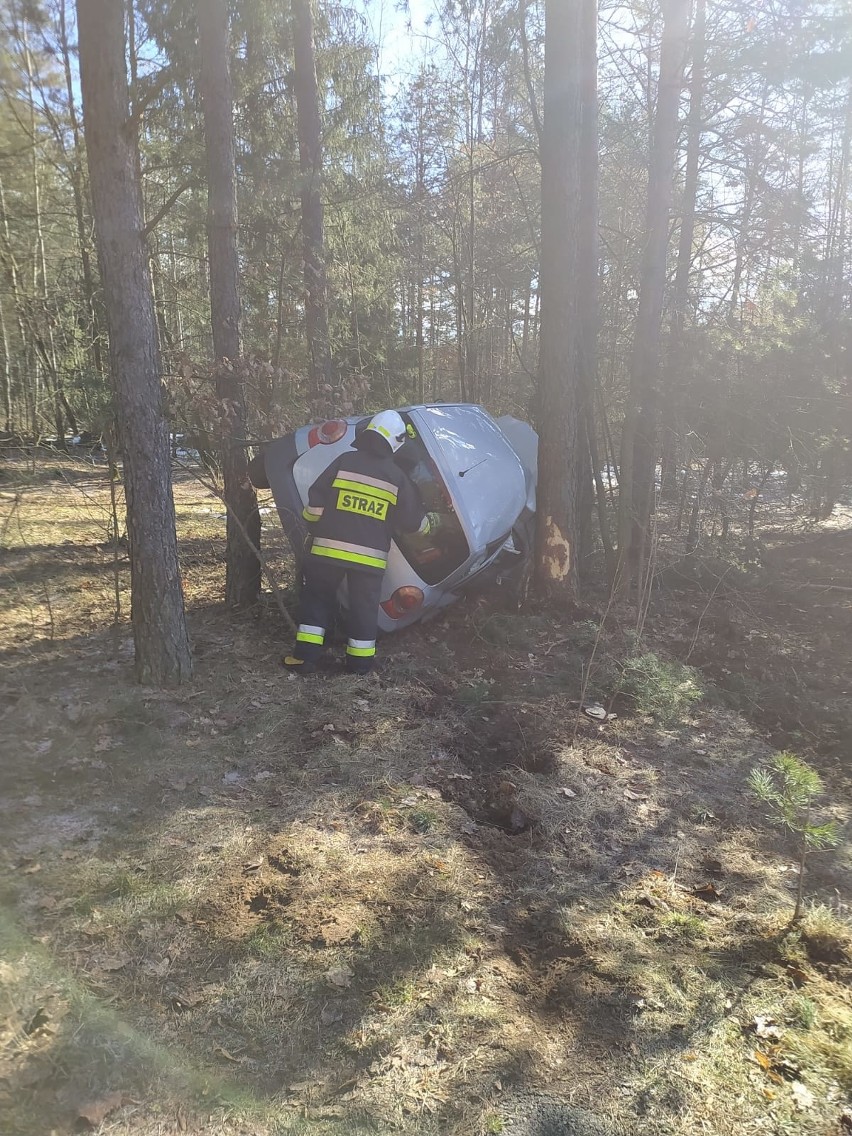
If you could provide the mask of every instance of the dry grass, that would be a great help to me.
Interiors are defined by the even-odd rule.
[[[284,636],[273,610],[240,619],[217,607],[223,526],[215,504],[190,481],[177,486],[178,512],[197,670],[195,684],[168,696],[132,685],[124,624],[112,635],[111,551],[102,547],[105,486],[89,468],[78,483],[35,478],[14,487],[17,533],[4,550],[2,708],[9,747],[1,809],[7,850],[2,869],[0,1091],[4,1130],[22,1136],[75,1130],[80,1106],[113,1098],[103,1131],[146,1136],[172,1131],[231,1134],[401,1132],[464,1136],[537,1131],[532,1098],[588,1109],[613,1129],[647,1136],[832,1131],[852,1085],[849,929],[840,888],[850,849],[813,861],[808,888],[822,898],[796,930],[785,925],[792,872],[743,790],[748,770],[768,749],[737,716],[700,705],[667,732],[627,715],[603,727],[584,721],[572,746],[581,634],[562,652],[552,646],[572,634],[539,617],[492,620],[478,607],[385,644],[395,664],[380,676],[290,681],[277,667]]]

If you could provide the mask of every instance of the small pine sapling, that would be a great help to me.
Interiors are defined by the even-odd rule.
[[[775,755],[769,769],[753,768],[749,778],[749,786],[758,798],[769,806],[771,823],[782,828],[794,838],[797,856],[798,878],[793,923],[802,916],[805,858],[810,851],[826,849],[835,846],[839,839],[836,821],[817,823],[812,819],[814,806],[823,789],[821,778],[811,766],[790,752],[783,752]]]

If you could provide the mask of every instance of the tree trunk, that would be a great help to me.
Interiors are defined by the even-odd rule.
[[[168,431],[161,403],[161,367],[144,236],[141,187],[138,176],[135,135],[128,129],[128,102],[123,7],[114,0],[77,0],[81,84],[91,193],[110,342],[110,358],[122,452],[130,552],[133,628],[136,651],[136,674],[141,683],[166,686],[177,685],[192,674],[178,559],[174,507],[170,482]]]
[[[583,221],[580,227],[579,302],[580,329],[579,372],[582,399],[580,439],[584,439],[586,452],[579,468],[582,513],[578,530],[581,537],[580,557],[584,563],[592,550],[592,507],[596,491],[600,504],[604,505],[595,430],[595,397],[598,383],[597,346],[599,323],[598,246],[598,108],[597,71],[597,4],[588,2],[581,7],[581,59],[580,74],[582,109],[580,168]],[[614,571],[612,542],[603,512],[599,512],[600,534],[608,570]]]
[[[590,0],[546,0],[544,115],[541,158],[542,166],[541,332],[538,389],[539,469],[535,576],[538,589],[547,596],[569,604],[577,597],[577,538],[582,466],[588,452],[582,440],[584,305],[584,244],[583,227],[594,224],[595,212],[581,171],[587,86],[583,81],[584,68],[591,65],[583,31],[595,22],[584,14]]]
[[[697,0],[694,19],[692,65],[687,133],[687,147],[679,241],[671,308],[669,348],[663,383],[665,394],[663,410],[661,449],[661,495],[673,499],[676,492],[675,466],[678,434],[681,424],[681,390],[684,370],[687,362],[684,341],[689,280],[693,262],[693,249],[695,229],[695,213],[699,180],[700,146],[703,126],[702,107],[704,91],[706,48],[706,25],[705,0]]]
[[[4,430],[8,434],[12,429],[12,388],[13,384],[10,345],[2,302],[2,293],[0,293],[0,339],[3,349],[3,376],[4,380],[3,399]]]
[[[73,155],[69,160],[69,171],[74,201],[75,217],[83,278],[86,325],[87,348],[94,371],[103,377],[104,370],[101,352],[101,321],[96,298],[96,288],[91,264],[89,228],[86,219],[86,206],[83,167],[83,146],[77,110],[66,21],[66,0],[61,0],[58,7],[59,41],[66,87],[67,107],[73,143]]]
[[[651,512],[657,444],[658,394],[661,331],[678,120],[690,4],[690,0],[663,0],[664,21],[648,183],[646,219],[646,240],[642,258],[639,305],[632,352],[629,394],[623,429],[619,486],[619,551],[615,582],[622,595],[643,578],[643,561]]]
[[[245,399],[238,368],[240,353],[240,304],[237,285],[238,274],[233,103],[230,68],[227,0],[197,0],[200,56],[200,86],[203,105],[208,184],[208,246],[212,332],[215,359],[217,395],[221,411],[221,435],[224,496],[227,512],[226,579],[225,598],[227,604],[247,606],[257,601],[261,583],[261,565],[242,532],[246,531],[255,547],[260,548],[261,530],[256,495],[248,477],[245,446],[239,444],[245,439]]]
[[[312,401],[328,404],[327,392],[322,391],[323,386],[334,385],[328,331],[328,306],[324,243],[324,210],[321,193],[323,160],[321,122],[313,37],[313,20],[311,0],[292,0],[294,52],[294,86],[297,108],[299,156],[301,179],[301,206],[304,262],[306,329],[309,358],[309,381]]]

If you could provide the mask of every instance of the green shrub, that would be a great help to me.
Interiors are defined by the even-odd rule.
[[[629,656],[620,663],[619,691],[633,700],[639,713],[650,715],[660,724],[667,725],[683,719],[687,714],[692,704],[701,699],[704,693],[698,672],[693,668],[675,661],[665,661],[653,652],[642,652]]]
[[[768,769],[754,768],[749,776],[749,786],[756,796],[769,807],[769,821],[785,831],[792,839],[798,863],[798,878],[793,920],[798,921],[802,915],[805,862],[808,852],[827,849],[838,845],[840,837],[837,824],[833,820],[821,822],[814,817],[814,810],[823,791],[823,784],[816,770],[792,753],[782,752],[775,755]]]

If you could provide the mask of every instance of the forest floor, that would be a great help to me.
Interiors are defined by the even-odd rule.
[[[161,1134],[386,1133],[535,1136],[839,1133],[852,1131],[852,931],[849,924],[851,841],[809,860],[806,919],[790,928],[795,873],[790,849],[746,788],[749,771],[780,747],[796,748],[825,774],[827,811],[843,825],[850,817],[852,528],[773,531],[760,572],[662,588],[652,603],[644,638],[658,654],[629,672],[629,610],[568,622],[541,610],[507,614],[485,596],[382,643],[383,670],[360,680],[325,673],[303,682],[278,666],[289,636],[273,604],[248,615],[221,606],[223,525],[217,500],[185,476],[176,485],[178,527],[197,677],[182,690],[164,693],[134,685],[127,619],[112,627],[115,595],[106,472],[57,460],[33,472],[7,466],[0,487],[0,710],[3,732],[0,897],[0,1130],[13,1136],[93,1130],[137,1136]],[[582,674],[595,650],[589,692],[618,713],[602,724],[578,713]],[[263,533],[286,573],[281,533],[270,513]],[[128,570],[117,566],[126,614]]]

